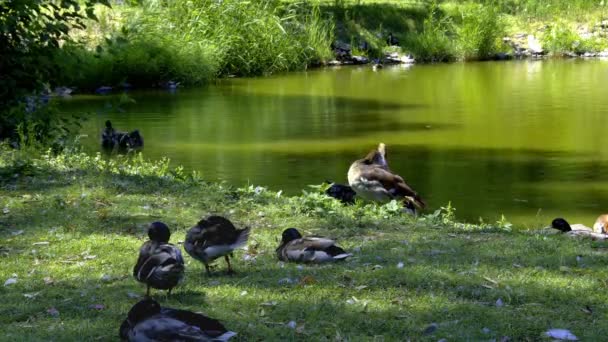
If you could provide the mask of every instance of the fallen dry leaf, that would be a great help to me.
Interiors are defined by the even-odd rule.
[[[38,246],[49,245],[49,242],[47,241],[39,241],[41,242],[36,242],[31,245]]]
[[[46,286],[47,285],[51,285],[55,282],[54,281],[51,277],[45,277],[43,280]]]
[[[101,310],[105,309],[105,306],[103,304],[93,304],[88,307],[91,309],[97,310]]]

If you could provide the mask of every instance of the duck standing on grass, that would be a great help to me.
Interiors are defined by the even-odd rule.
[[[421,209],[425,208],[426,204],[418,194],[406,184],[403,178],[390,170],[386,158],[386,153],[385,144],[380,143],[376,149],[369,152],[365,158],[357,160],[350,166],[348,173],[348,181],[353,190],[362,198],[367,200],[385,203],[395,199],[404,201],[404,205],[407,210],[411,210],[416,208]]]
[[[147,287],[146,296],[150,296],[150,287],[158,289],[167,290],[169,295],[174,287],[183,279],[184,273],[184,261],[180,249],[169,243],[170,235],[169,228],[163,222],[152,222],[148,229],[148,235],[150,240],[144,243],[140,249],[139,257],[133,271],[134,277],[140,282],[145,283]]]
[[[133,342],[176,341],[227,341],[237,333],[229,331],[217,320],[208,317],[201,314],[189,311],[169,308],[161,308],[160,304],[152,299],[148,298],[136,303],[130,310],[127,317],[120,326],[119,333],[121,340]]]
[[[335,241],[327,238],[319,237],[303,237],[296,228],[287,228],[282,234],[282,242],[276,250],[279,260],[283,261],[287,261],[311,263],[322,263],[343,260],[353,255],[345,252],[342,248],[335,245]]]
[[[229,258],[234,249],[245,246],[249,237],[250,228],[238,229],[226,218],[219,216],[211,216],[200,221],[187,232],[184,247],[188,254],[194,258],[202,262],[205,266],[207,275],[211,275],[209,263],[223,255],[228,265],[228,274],[233,274]]]

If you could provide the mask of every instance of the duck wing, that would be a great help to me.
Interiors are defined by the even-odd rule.
[[[161,309],[161,314],[181,321],[191,326],[197,327],[207,335],[215,340],[225,340],[237,334],[227,330],[221,322],[217,320],[198,313],[191,312],[191,311],[167,308]],[[226,339],[219,339],[222,335]]]
[[[402,177],[383,168],[379,167],[368,167],[366,168],[362,168],[360,172],[360,178],[364,178],[371,182],[378,182],[392,197],[397,198],[409,197],[414,199],[415,204],[423,209],[426,205],[417,193],[406,183]]]
[[[134,275],[136,279],[142,282],[152,282],[167,281],[172,284],[177,283],[183,274],[184,268],[184,262],[180,250],[176,247],[170,244],[162,244],[154,248],[151,253],[140,254],[140,257],[134,269]]]
[[[136,342],[163,341],[209,341],[213,339],[206,335],[202,330],[195,326],[190,325],[180,320],[161,313],[153,316],[137,324],[128,333],[129,341]]]

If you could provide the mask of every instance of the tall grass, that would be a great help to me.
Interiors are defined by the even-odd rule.
[[[236,0],[213,1],[203,0],[184,0],[166,1],[148,0],[135,7],[124,5],[115,7],[115,11],[123,11],[121,28],[108,31],[100,30],[91,41],[99,42],[99,35],[106,35],[95,51],[78,46],[68,46],[56,57],[62,73],[57,76],[58,82],[90,88],[104,84],[111,85],[126,82],[136,86],[152,86],[170,80],[190,84],[203,84],[219,76],[232,75],[244,76],[265,74],[302,69],[330,58],[333,27],[330,22],[323,20],[317,7],[306,7],[300,4],[284,4],[278,1],[266,0],[245,2]]]
[[[489,59],[502,48],[502,39],[505,33],[504,24],[500,15],[494,6],[471,5],[461,8],[459,17],[460,21],[456,26],[456,30],[458,37],[458,47],[459,57],[465,60],[480,59]]]

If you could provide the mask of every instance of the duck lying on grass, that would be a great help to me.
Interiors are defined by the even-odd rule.
[[[343,260],[353,255],[345,252],[342,248],[335,245],[335,241],[333,240],[321,237],[303,237],[296,228],[288,228],[282,234],[282,242],[276,250],[279,260],[286,261],[313,263],[320,263]]]
[[[146,296],[150,296],[150,287],[157,289],[168,290],[169,295],[174,287],[183,279],[184,273],[184,261],[180,249],[169,243],[170,235],[170,231],[166,224],[159,222],[154,222],[149,225],[148,234],[150,240],[146,242],[141,246],[138,260],[133,270],[134,277],[140,282],[145,283],[147,287]]]
[[[147,298],[135,304],[130,310],[127,318],[120,327],[119,334],[121,340],[135,342],[170,341],[227,341],[237,333],[229,331],[217,320],[205,316],[201,314],[183,310],[168,308],[161,308],[160,304],[153,299]]]
[[[608,239],[608,235],[606,235],[606,224],[608,221],[608,215],[601,215],[596,221],[593,228],[588,227],[582,224],[576,224],[570,225],[565,219],[561,218],[555,218],[552,222],[550,227],[558,230],[571,236],[586,236],[591,237],[597,239]]]
[[[219,216],[211,216],[200,221],[187,232],[184,247],[188,254],[194,258],[202,262],[205,266],[207,275],[211,275],[209,263],[223,255],[228,265],[228,274],[233,274],[229,257],[234,249],[245,246],[249,237],[250,228],[238,229],[226,218]]]
[[[389,169],[386,157],[386,153],[385,144],[380,143],[376,149],[369,152],[365,158],[357,160],[350,166],[348,173],[348,180],[349,184],[359,197],[367,200],[385,203],[393,199],[402,200],[406,209],[421,209],[425,208],[426,204],[418,194],[406,184],[403,178]]]
[[[110,120],[105,121],[105,126],[106,126],[102,132],[101,139],[102,148],[109,151],[116,149],[120,152],[127,152],[138,149],[143,148],[143,138],[138,129],[130,132],[121,132],[114,129]]]

